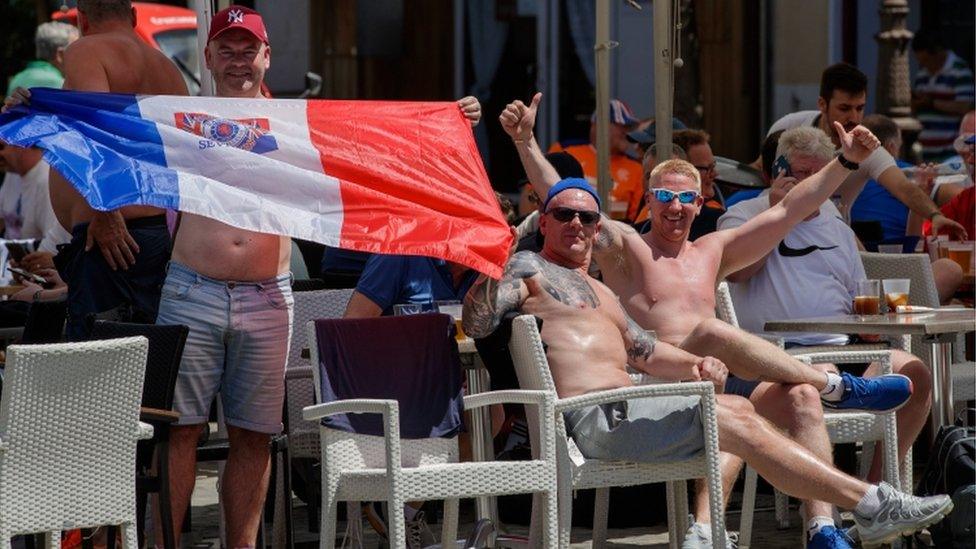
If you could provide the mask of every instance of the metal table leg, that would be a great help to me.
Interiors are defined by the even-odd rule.
[[[950,369],[952,361],[952,342],[957,335],[950,333],[930,337],[932,380],[931,435],[934,439],[940,427],[952,423],[953,417],[953,395],[952,378]]]

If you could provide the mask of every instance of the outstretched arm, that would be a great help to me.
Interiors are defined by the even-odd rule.
[[[511,257],[501,278],[497,281],[482,274],[466,294],[464,301],[462,323],[465,333],[474,338],[486,337],[497,328],[505,314],[519,309],[530,293],[523,279],[533,276],[539,272],[535,254],[528,252],[520,252]]]
[[[539,197],[544,200],[550,188],[561,180],[560,175],[548,161],[534,137],[533,131],[538,107],[542,97],[542,93],[536,93],[528,106],[519,99],[508,104],[499,116],[499,120],[504,130],[512,139],[528,178]],[[627,234],[637,234],[630,226],[602,215],[601,228],[594,243],[594,253],[600,256],[601,254],[622,252],[623,240]]]
[[[942,215],[939,208],[921,187],[908,181],[901,169],[896,166],[891,166],[880,174],[877,182],[921,218],[931,219],[933,224],[933,234],[943,233],[948,234],[959,240],[965,240],[972,235],[967,235],[966,229],[958,223]]]
[[[719,277],[723,278],[761,259],[801,221],[819,209],[822,203],[828,199],[851,172],[835,159],[822,169],[799,183],[778,203],[741,226],[727,231],[719,231],[702,238],[718,239],[723,248],[723,254]],[[842,145],[842,155],[851,162],[862,162],[879,144],[877,138],[863,126],[857,126],[848,134],[839,123],[834,124]]]

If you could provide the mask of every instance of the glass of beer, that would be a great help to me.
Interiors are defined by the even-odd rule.
[[[910,279],[883,279],[883,285],[887,307],[889,312],[893,313],[897,312],[897,307],[908,305],[909,292],[910,288]]]
[[[970,241],[964,242],[951,242],[946,245],[947,249],[947,257],[951,260],[960,265],[964,274],[969,273],[972,265],[974,242]]]
[[[853,307],[853,314],[860,315],[876,315],[880,314],[880,285],[878,280],[862,280],[857,282],[857,291],[854,298]]]
[[[463,330],[462,323],[462,318],[463,306],[461,302],[457,300],[441,300],[433,302],[435,309],[440,313],[449,315],[454,319],[456,330],[456,340],[462,340],[467,337]]]

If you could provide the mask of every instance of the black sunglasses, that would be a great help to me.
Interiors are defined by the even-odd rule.
[[[579,216],[580,222],[586,226],[595,224],[600,218],[600,212],[596,211],[577,210],[563,207],[555,207],[548,210],[546,213],[550,213],[557,221],[565,223],[572,221],[575,216]]]

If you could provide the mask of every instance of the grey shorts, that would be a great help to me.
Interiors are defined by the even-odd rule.
[[[179,425],[192,425],[206,422],[213,399],[220,392],[226,424],[257,432],[274,433],[280,432],[284,392],[284,372],[290,338],[293,302],[290,286],[290,274],[259,282],[243,282],[221,281],[200,275],[182,264],[170,262],[157,317],[157,324],[184,324],[190,327],[174,394],[174,409],[181,414]]]
[[[700,411],[700,398],[696,396],[671,396],[635,399],[566,412],[564,416],[568,430],[584,456],[599,459],[654,463],[688,459],[700,454],[704,450],[703,429]]]

